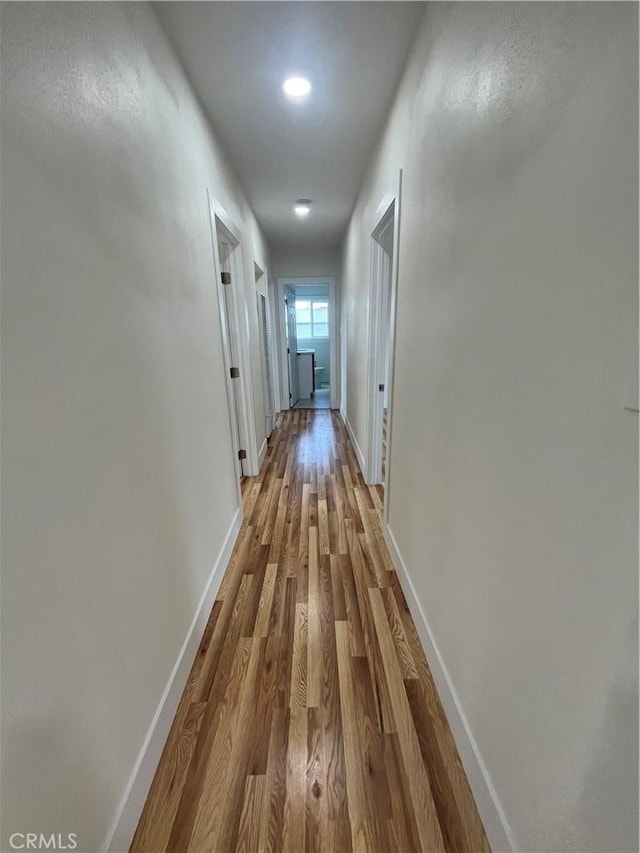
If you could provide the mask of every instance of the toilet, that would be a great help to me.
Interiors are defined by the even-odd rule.
[[[324,366],[317,366],[314,368],[315,378],[315,388],[317,389],[321,387],[322,381],[322,376],[324,372]]]

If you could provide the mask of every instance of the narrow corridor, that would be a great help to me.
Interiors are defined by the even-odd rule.
[[[164,850],[215,851],[371,851],[405,853],[412,851],[481,851],[490,849],[381,530],[381,491],[365,484],[344,426],[336,412],[307,410],[281,413],[260,475],[244,482],[244,523],[210,618],[133,842],[132,850],[153,853]]]

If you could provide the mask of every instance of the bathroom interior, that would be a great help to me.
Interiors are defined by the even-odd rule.
[[[330,408],[330,360],[329,301],[330,297],[329,284],[317,284],[295,285],[296,303],[297,352],[299,399],[293,408]]]

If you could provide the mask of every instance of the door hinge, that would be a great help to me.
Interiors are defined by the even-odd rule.
[[[379,384],[378,386],[378,390],[381,392],[382,392],[386,389],[385,388],[384,384]]]
[[[245,460],[247,456],[246,452],[243,448],[238,451],[238,459],[241,460]]]
[[[289,398],[291,401],[292,397],[292,393],[289,393]]]
[[[239,378],[240,374],[239,368],[237,367],[231,367],[230,370],[230,378],[235,379],[235,378]]]
[[[221,280],[223,285],[230,285],[231,283],[231,273],[229,272],[222,272],[221,275]]]
[[[287,354],[290,354],[290,349],[291,348],[287,347]]]

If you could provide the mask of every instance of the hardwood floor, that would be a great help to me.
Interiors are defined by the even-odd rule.
[[[300,410],[281,414],[260,477],[248,479],[243,487],[244,523],[205,633],[160,762],[131,849],[151,853],[163,851],[292,851],[408,853],[412,851],[487,851],[488,843],[401,589],[381,534],[381,490],[365,485],[350,442],[339,416],[327,410]]]
[[[383,408],[382,433],[382,475],[384,480],[386,476],[387,439],[388,425],[388,408]]]

